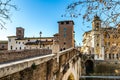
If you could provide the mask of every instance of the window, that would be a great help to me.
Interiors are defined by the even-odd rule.
[[[24,45],[24,42],[23,43]]]
[[[49,47],[46,48],[49,49]]]
[[[11,42],[11,39],[9,39],[9,42]]]
[[[66,43],[67,42],[64,42],[64,46]]]
[[[116,53],[116,58],[119,59],[119,55],[117,54]]]
[[[17,40],[16,43],[17,45]]]
[[[17,51],[17,46],[16,49]]]
[[[19,43],[20,45],[20,42]]]
[[[44,47],[45,47],[44,43],[43,46]]]
[[[30,41],[29,39],[28,41]]]
[[[99,30],[99,26],[96,26],[96,30]]]
[[[114,54],[112,54],[113,60],[114,58]]]
[[[97,45],[98,46],[99,46],[98,42]]]
[[[65,50],[65,48],[62,49]]]
[[[105,36],[105,38],[110,38],[109,34],[106,33]]]
[[[64,37],[65,39],[66,35],[64,32]]]
[[[11,45],[10,49],[11,47],[11,51],[13,47]]]
[[[21,51],[21,46],[20,49]]]
[[[111,59],[111,54],[109,54],[109,59]]]
[[[64,28],[64,32],[66,32],[66,30],[68,29]]]
[[[4,44],[3,46],[2,44],[2,48],[5,48]]]
[[[22,31],[20,30],[18,30],[18,33],[22,33]]]

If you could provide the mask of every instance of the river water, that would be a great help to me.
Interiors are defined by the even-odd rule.
[[[120,80],[120,76],[81,76],[79,80]]]

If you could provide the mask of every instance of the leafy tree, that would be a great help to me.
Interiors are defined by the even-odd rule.
[[[7,20],[11,21],[10,20],[10,13],[11,9],[15,9],[16,11],[17,7],[16,9],[16,5],[12,4],[11,3],[12,0],[0,0],[0,26],[2,30],[3,28],[6,29],[5,27],[6,21]]]
[[[72,3],[67,6],[66,10],[66,14],[61,16],[65,16],[70,15],[68,16],[76,18],[80,16],[83,18],[83,23],[86,22],[91,22],[93,18],[93,16],[97,15],[100,16],[100,17],[102,20],[104,27],[113,26],[111,27],[116,27],[120,22],[120,1],[118,0],[79,0],[77,1]]]

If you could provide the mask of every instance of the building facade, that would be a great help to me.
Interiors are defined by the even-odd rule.
[[[17,50],[32,49],[38,49],[43,48],[52,49],[53,53],[55,53],[61,50],[64,50],[69,48],[74,47],[74,34],[73,36],[74,28],[74,22],[71,20],[67,20],[69,21],[59,21],[58,23],[59,29],[58,31],[60,32],[56,33],[53,37],[24,37],[24,28],[20,27],[17,27],[16,30],[16,36],[8,36],[8,50]]]
[[[105,27],[101,26],[102,21],[100,19],[97,15],[95,16],[94,17],[94,18],[92,22],[92,30],[88,31],[83,34],[83,45],[82,49],[81,49],[84,54],[94,54],[95,56],[95,60],[117,60],[119,59],[120,51],[120,26],[119,24],[116,28],[110,27]]]

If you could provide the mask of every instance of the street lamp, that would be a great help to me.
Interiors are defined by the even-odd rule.
[[[41,47],[41,38],[42,32],[40,31],[39,35],[40,33],[40,49]]]

